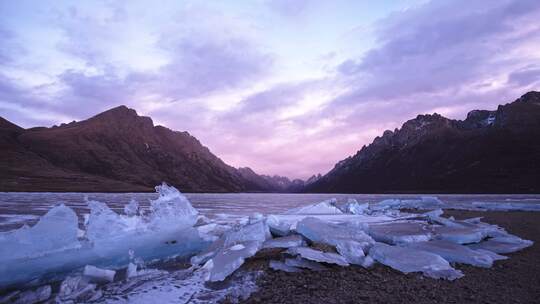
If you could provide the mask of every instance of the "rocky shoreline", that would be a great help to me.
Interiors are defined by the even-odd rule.
[[[456,268],[464,272],[464,277],[456,281],[437,280],[424,277],[420,273],[404,274],[379,264],[367,269],[357,266],[342,267],[329,265],[326,271],[313,271],[305,270],[300,273],[289,273],[268,268],[268,260],[279,256],[279,250],[259,252],[256,256],[248,260],[242,268],[247,271],[264,270],[264,274],[258,278],[258,290],[242,303],[536,303],[540,297],[540,264],[537,260],[540,256],[540,212],[479,212],[446,210],[445,214],[461,219],[482,216],[484,221],[504,227],[508,232],[533,241],[534,245],[518,252],[508,254],[509,259],[496,262],[492,268],[480,268],[467,265],[457,264]]]

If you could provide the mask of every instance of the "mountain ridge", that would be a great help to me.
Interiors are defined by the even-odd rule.
[[[540,92],[531,91],[525,94],[514,102],[498,106],[496,111],[478,110],[470,111],[465,120],[455,120],[446,118],[436,113],[421,115],[404,123],[399,129],[385,131],[382,136],[376,137],[370,145],[364,146],[354,155],[340,161],[326,174],[303,190],[305,192],[390,193],[402,192],[451,193],[540,193],[540,166]]]
[[[270,184],[260,184],[247,179],[235,168],[228,165],[215,155],[196,138],[185,132],[175,131],[159,125],[154,126],[152,118],[138,115],[136,111],[125,106],[118,106],[82,121],[63,124],[49,128],[41,127],[23,129],[3,118],[0,122],[0,136],[3,154],[0,160],[1,176],[0,191],[152,191],[153,186],[164,181],[176,186],[185,192],[258,192],[281,191]]]

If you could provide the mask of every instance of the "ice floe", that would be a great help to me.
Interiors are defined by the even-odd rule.
[[[362,230],[362,227],[355,227],[350,225],[336,224],[332,223],[313,217],[308,217],[297,223],[296,231],[311,241],[318,243],[324,243],[329,245],[336,246],[343,240],[352,240],[357,242],[363,249],[374,242],[374,240]]]
[[[427,242],[419,242],[406,244],[405,247],[437,254],[449,262],[467,264],[478,267],[484,267],[488,268],[492,266],[494,260],[492,255],[483,251],[479,251],[473,250],[466,246],[447,241],[439,240],[435,240]]]
[[[451,267],[449,263],[439,255],[424,251],[411,248],[397,246],[393,246],[382,243],[376,243],[370,250],[369,255],[376,261],[404,273],[421,272],[426,276],[438,279],[441,278],[451,280],[457,279],[463,276],[462,272]]]
[[[298,255],[303,258],[314,261],[332,264],[336,264],[342,266],[348,266],[349,264],[346,259],[342,256],[338,254],[329,252],[324,252],[307,247],[295,247],[288,249],[287,253],[294,255]]]
[[[284,248],[297,247],[304,246],[306,245],[304,239],[299,235],[291,235],[289,236],[276,238],[265,241],[263,245],[263,248]]]
[[[116,272],[113,270],[103,269],[90,265],[86,265],[83,271],[83,275],[88,278],[91,282],[102,283],[113,282]]]
[[[421,222],[404,222],[400,222],[381,224],[374,224],[369,226],[368,233],[373,239],[377,241],[395,245],[416,242],[430,241],[433,237],[432,228],[427,223]]]
[[[272,260],[269,263],[269,267],[274,270],[278,271],[293,272],[301,272],[301,269],[297,268],[298,267],[288,265],[285,263],[280,261]]]
[[[320,271],[327,270],[327,267],[319,263],[309,260],[305,259],[301,257],[297,256],[296,258],[289,258],[285,259],[285,263],[286,265],[298,268],[303,268],[308,269],[314,271]]]

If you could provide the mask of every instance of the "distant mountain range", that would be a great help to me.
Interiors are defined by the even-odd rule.
[[[279,176],[259,175],[249,168],[235,168],[226,164],[187,132],[174,131],[162,126],[155,126],[149,117],[140,116],[132,109],[122,106],[111,109],[86,120],[48,128],[42,127],[24,129],[0,117],[0,191],[102,191],[106,192],[151,191],[155,185],[165,181],[186,192],[332,192],[355,193],[421,192],[430,193],[540,193],[540,92],[529,92],[510,104],[499,106],[496,111],[475,110],[470,112],[465,120],[451,120],[437,114],[421,115],[404,123],[400,130],[387,131],[352,156],[337,163],[333,169],[323,176],[315,175],[305,181]]]
[[[495,111],[476,110],[469,112],[465,120],[451,120],[437,114],[429,115],[421,115],[404,123],[402,127],[393,131],[386,131],[369,145],[364,147],[354,155],[338,162],[332,170],[315,182],[308,185],[302,191],[309,192],[375,193],[404,193],[408,192],[423,193],[540,193],[540,92],[529,92],[510,104],[502,105]]]
[[[154,126],[150,118],[137,115],[135,110],[120,106],[97,115],[87,120],[47,128],[43,127],[23,129],[4,119],[0,118],[0,191],[152,191],[154,186],[164,181],[173,185],[186,192],[240,192],[245,191],[278,192],[287,192],[300,189],[303,185],[303,181],[291,181],[286,177],[258,175],[249,168],[237,169],[228,165],[212,153],[195,138],[186,132],[176,132],[162,126]]]

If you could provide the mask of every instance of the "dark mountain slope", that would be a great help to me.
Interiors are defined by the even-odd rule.
[[[540,193],[540,92],[529,92],[514,102],[501,106],[495,111],[471,111],[464,121],[447,119],[437,114],[420,116],[406,122],[401,128],[394,131],[385,131],[382,137],[377,137],[372,144],[365,146],[353,156],[339,162],[330,172],[303,190],[307,192],[336,192],[359,193],[404,192],[473,193]]]
[[[120,106],[102,113],[84,121],[65,124],[58,127],[22,129],[4,120],[1,125],[2,155],[0,162],[4,168],[0,191],[146,191],[163,181],[167,182],[178,187],[183,191],[233,192],[238,191],[265,191],[269,190],[247,180],[234,168],[227,165],[187,132],[176,132],[161,126],[154,126],[151,118],[138,116],[135,111],[124,106]],[[75,180],[64,187],[56,182],[57,178]],[[83,178],[92,179],[89,186],[85,182],[74,188]],[[58,177],[52,180],[48,179],[49,174]],[[26,169],[18,170],[22,165]],[[31,182],[23,182],[29,178]]]

